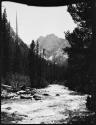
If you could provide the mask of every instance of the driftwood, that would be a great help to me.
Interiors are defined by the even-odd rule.
[[[22,90],[17,92],[18,95],[22,94],[26,94],[26,91]]]
[[[1,87],[6,88],[13,88],[11,86],[3,84],[1,84]]]

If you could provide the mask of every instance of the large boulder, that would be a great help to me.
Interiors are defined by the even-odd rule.
[[[49,96],[50,95],[46,93],[42,94],[45,96]]]
[[[42,96],[36,94],[32,96],[34,97],[33,98],[36,100],[41,100],[42,98]]]

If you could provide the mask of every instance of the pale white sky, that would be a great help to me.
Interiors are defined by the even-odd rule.
[[[17,11],[18,25],[18,33],[21,38],[25,43],[30,44],[32,40],[36,40],[41,36],[47,36],[45,35],[53,33],[57,36],[61,38],[65,38],[64,35],[64,31],[70,30],[72,32],[76,25],[72,19],[72,18],[68,12],[67,13],[67,8],[66,6],[56,7],[42,7],[28,6],[24,4],[20,4],[11,2],[2,2],[2,8],[6,8],[7,16],[7,17],[10,22],[12,27],[13,27],[14,31],[16,31],[16,13]]]

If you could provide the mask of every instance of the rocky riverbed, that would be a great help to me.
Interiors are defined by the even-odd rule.
[[[66,87],[62,85],[52,84],[54,85],[49,85],[48,87],[41,89],[34,89],[33,95],[32,92],[28,94],[28,92],[26,93],[23,91],[15,93],[10,93],[11,95],[13,94],[12,98],[4,99],[1,100],[1,122],[5,124],[11,123],[10,124],[16,123],[14,124],[49,124],[72,124],[77,123],[82,124],[82,123],[90,125],[90,124],[95,125],[96,120],[96,116],[94,112],[89,111],[86,107],[86,99],[88,95],[82,95],[73,91],[70,90]]]

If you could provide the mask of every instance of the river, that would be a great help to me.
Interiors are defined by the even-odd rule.
[[[62,85],[52,84],[54,85],[49,85],[48,87],[41,89],[36,89],[38,95],[42,97],[40,100],[30,99],[13,99],[1,102],[1,110],[2,114],[1,114],[3,118],[1,119],[2,123],[6,123],[31,124],[42,124],[40,123],[47,124],[65,124],[70,123],[74,121],[79,121],[77,120],[83,119],[83,121],[85,117],[93,115],[95,113],[88,111],[88,109],[86,107],[86,101],[87,95],[82,95],[73,91],[70,90],[66,87]]]

